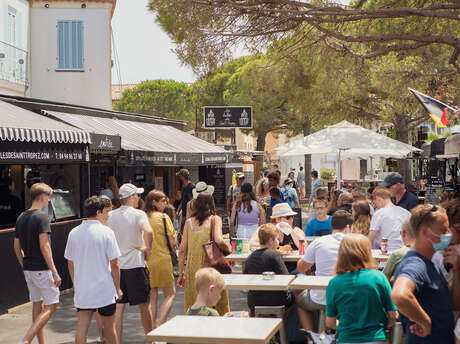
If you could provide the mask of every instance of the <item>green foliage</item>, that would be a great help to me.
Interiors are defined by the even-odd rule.
[[[115,109],[126,112],[138,113],[148,115],[186,121],[188,130],[194,127],[194,115],[193,90],[187,83],[170,80],[154,80],[152,81],[145,81],[139,84],[134,89],[129,89],[124,91],[120,100],[115,105]]]
[[[334,179],[335,177],[335,170],[330,169],[326,169],[324,168],[320,170],[320,175],[321,179],[330,180]]]

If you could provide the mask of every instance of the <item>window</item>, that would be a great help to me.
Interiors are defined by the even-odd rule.
[[[7,22],[8,28],[7,39],[9,44],[16,46],[16,21],[17,13],[16,9],[10,6],[8,6],[8,24]]]
[[[58,70],[83,70],[83,22],[81,21],[63,20],[65,21],[58,21],[57,27],[58,35]]]

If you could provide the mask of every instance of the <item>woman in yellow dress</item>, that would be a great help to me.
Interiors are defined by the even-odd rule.
[[[166,195],[162,192],[158,190],[152,190],[147,195],[145,201],[145,210],[148,216],[151,227],[153,231],[152,253],[147,263],[150,275],[150,280],[151,290],[150,299],[153,322],[153,329],[165,322],[172,307],[176,294],[174,282],[173,269],[171,258],[166,240],[169,240],[170,247],[175,249],[176,241],[176,232],[171,220],[168,215],[163,213],[168,201]],[[157,318],[158,288],[162,288],[164,299],[160,307],[158,319]],[[165,225],[167,234],[165,236]]]
[[[195,274],[204,264],[204,252],[202,246],[210,240],[211,218],[214,220],[214,241],[219,245],[225,244],[222,234],[222,221],[220,217],[215,215],[215,204],[212,196],[212,192],[208,191],[201,192],[198,196],[194,188],[194,198],[196,197],[194,203],[192,217],[187,220],[184,226],[183,235],[178,256],[178,264],[179,276],[177,284],[177,288],[182,288],[185,284],[184,309],[185,313],[195,301],[197,296],[195,288]],[[223,290],[220,301],[216,304],[216,309],[221,316],[230,311],[227,290]],[[184,260],[187,256],[187,265],[184,273]]]

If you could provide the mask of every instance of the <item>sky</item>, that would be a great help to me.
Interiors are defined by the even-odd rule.
[[[121,78],[121,83],[125,84],[130,83],[138,83],[145,80],[162,79],[172,79],[177,81],[192,82],[197,78],[190,68],[182,65],[176,56],[172,51],[175,46],[167,35],[155,21],[155,15],[147,10],[148,0],[118,0],[112,21],[112,26],[114,41],[113,51],[115,47],[119,57],[117,59],[114,53],[112,58],[115,63],[119,62],[119,67]],[[118,77],[116,65],[112,69],[112,84],[120,84],[120,78]]]

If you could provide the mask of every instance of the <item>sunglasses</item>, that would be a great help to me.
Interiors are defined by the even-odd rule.
[[[241,180],[244,180],[246,178],[244,177],[241,177],[237,179]]]
[[[291,215],[289,216],[285,216],[284,218],[288,220],[293,218],[293,216]]]
[[[416,228],[418,230],[420,226],[424,223],[425,219],[430,215],[430,213],[438,211],[438,207],[435,205],[431,205],[429,210],[430,211],[423,215],[419,223]]]

